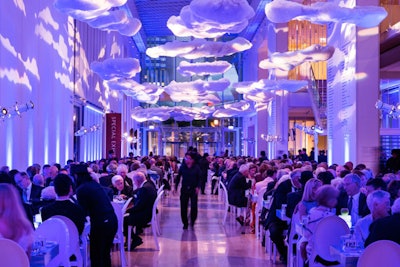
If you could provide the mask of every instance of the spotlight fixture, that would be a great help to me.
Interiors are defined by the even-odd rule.
[[[15,105],[9,108],[0,108],[1,111],[0,118],[4,119],[6,118],[10,118],[14,116],[21,116],[21,113],[29,111],[29,110],[34,108],[34,105],[32,101],[29,102],[25,104],[21,104],[15,103]]]
[[[397,105],[392,105],[382,102],[381,100],[377,100],[375,107],[383,113],[386,113],[390,118],[399,119],[400,117],[400,103],[396,104]]]
[[[90,127],[81,126],[81,128],[73,134],[76,136],[79,137],[87,134],[90,133],[98,131],[100,128],[100,126],[98,125],[93,125]]]

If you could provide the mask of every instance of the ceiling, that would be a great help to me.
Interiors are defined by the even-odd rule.
[[[171,36],[172,32],[167,28],[166,24],[169,17],[173,16],[177,16],[180,14],[180,10],[191,2],[190,0],[135,0],[136,9],[143,26],[142,26],[145,33],[147,37],[158,37]]]

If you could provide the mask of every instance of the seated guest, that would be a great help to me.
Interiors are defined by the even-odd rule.
[[[123,177],[119,175],[116,175],[112,177],[112,186],[113,194],[115,197],[116,195],[118,199],[125,200],[133,196],[133,189],[129,185],[125,184],[124,179]]]
[[[81,207],[70,200],[70,196],[73,196],[72,182],[71,178],[67,175],[63,174],[58,174],[53,181],[54,185],[54,189],[57,197],[55,202],[43,207],[41,211],[42,220],[44,221],[53,216],[57,215],[61,215],[66,217],[72,220],[77,228],[80,236],[82,233],[86,219],[85,213]]]
[[[54,202],[56,200],[57,196],[55,191],[54,186],[50,186],[43,188],[43,189],[41,193],[41,197],[40,208]]]
[[[374,191],[378,190],[382,190],[386,191],[387,186],[385,182],[380,178],[373,178],[368,180],[365,187],[366,191],[366,195],[368,195]]]
[[[391,198],[391,203],[394,203],[395,200],[400,197],[400,181],[396,180],[392,180],[388,185],[387,189],[390,194]]]
[[[316,195],[318,188],[322,186],[322,182],[316,178],[312,178],[306,182],[304,189],[303,195],[301,201],[297,205],[294,211],[292,218],[292,224],[301,223],[301,221],[304,216],[308,216],[311,209],[317,206]],[[300,247],[301,255],[304,261],[307,259],[306,249],[307,241],[304,237],[297,243],[300,243]]]
[[[143,243],[142,239],[141,239],[138,234],[143,227],[144,229],[151,220],[152,216],[152,208],[157,196],[157,192],[154,186],[148,181],[147,182],[146,176],[141,172],[137,171],[133,173],[133,182],[136,188],[137,188],[134,192],[133,207],[127,210],[127,212],[129,215],[124,222],[124,228],[127,233],[127,226],[130,225],[136,227],[136,232],[132,234],[132,239],[131,248],[132,250]]]
[[[313,245],[312,238],[317,226],[318,222],[328,216],[332,216],[336,214],[334,208],[336,205],[338,200],[339,192],[336,188],[330,185],[323,185],[317,189],[316,195],[317,207],[311,209],[308,218],[304,231],[304,237],[307,243],[306,251],[309,256],[313,249]],[[318,259],[308,259],[313,261]]]
[[[29,206],[31,210],[32,214],[37,214],[39,210],[40,205],[41,192],[43,188],[32,183],[28,175],[24,172],[18,172],[14,177],[15,182],[19,190],[21,197],[26,206],[25,205],[26,210]]]
[[[365,242],[365,247],[374,242],[380,240],[390,240],[400,244],[400,199],[396,199],[391,209],[392,215],[377,220],[372,223],[370,227],[370,233],[368,237]]]
[[[269,230],[271,239],[275,244],[280,255],[280,260],[285,264],[287,260],[287,249],[284,242],[284,237],[283,233],[288,227],[286,222],[279,219],[276,215],[276,210],[281,208],[282,204],[287,204],[287,196],[289,193],[297,191],[301,189],[300,177],[301,177],[301,169],[295,169],[286,180],[285,175],[276,183],[276,189],[273,194],[273,199],[267,217],[265,221],[265,227]]]
[[[349,208],[349,215],[351,215],[351,220],[353,227],[359,219],[366,216],[370,213],[366,203],[366,195],[360,192],[361,184],[361,180],[358,175],[353,173],[348,173],[343,179],[343,185],[344,191],[342,191],[339,197],[338,204],[336,212],[339,215],[341,208]]]
[[[0,238],[4,238],[12,240],[18,243],[22,247],[30,258],[30,254],[34,238],[33,233],[34,231],[32,223],[27,219],[22,203],[17,191],[13,185],[4,183],[0,185]]]
[[[251,188],[252,184],[251,181],[246,182],[249,172],[249,164],[244,164],[240,166],[239,170],[232,178],[228,185],[227,192],[228,190],[228,200],[231,205],[242,208],[247,207],[247,203],[248,199],[246,196],[245,191]],[[238,216],[237,221],[242,225],[244,224],[244,220],[243,216]]]
[[[389,216],[390,206],[390,195],[387,191],[377,190],[370,193],[367,197],[367,203],[368,207],[371,212],[372,213],[362,218],[356,223],[355,228],[355,232],[356,238],[364,243],[369,235],[369,228],[373,221],[385,217]]]
[[[32,180],[32,183],[39,186],[44,187],[45,185],[45,180],[42,174],[38,174],[34,175],[34,176]]]

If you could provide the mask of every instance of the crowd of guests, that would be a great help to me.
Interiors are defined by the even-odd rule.
[[[237,207],[248,208],[252,229],[255,221],[254,211],[255,205],[248,198],[249,192],[270,201],[269,209],[263,209],[260,217],[262,226],[269,230],[271,240],[275,243],[282,261],[286,262],[287,254],[284,232],[288,229],[287,223],[276,216],[276,210],[287,204],[286,214],[293,222],[301,220],[308,216],[308,233],[300,241],[303,260],[307,261],[313,246],[311,237],[318,221],[327,216],[338,215],[345,209],[348,209],[354,234],[367,245],[379,239],[389,239],[400,243],[400,231],[395,230],[393,225],[400,222],[400,176],[398,172],[376,175],[362,163],[355,166],[350,161],[342,165],[335,164],[328,166],[326,162],[317,163],[300,155],[295,158],[290,158],[285,155],[280,159],[268,160],[264,152],[258,157],[210,156],[206,153],[202,156],[192,147],[180,163],[176,157],[156,156],[131,157],[120,159],[111,158],[87,163],[77,163],[70,160],[63,168],[58,164],[40,166],[34,163],[25,170],[11,170],[6,166],[0,167],[0,235],[20,243],[29,256],[33,238],[33,219],[35,214],[41,213],[43,221],[55,215],[63,215],[70,218],[76,225],[80,234],[89,216],[91,225],[91,259],[95,266],[111,266],[110,250],[117,227],[117,220],[110,201],[133,199],[133,207],[129,209],[124,224],[125,235],[129,225],[135,226],[131,246],[133,250],[142,243],[140,234],[150,221],[152,207],[157,195],[156,187],[163,185],[168,190],[172,181],[174,193],[180,185],[181,217],[184,230],[194,225],[197,217],[197,194],[205,194],[206,183],[211,172],[211,194],[218,194],[220,180],[225,184],[228,191],[229,203]],[[242,226],[247,222],[240,216],[236,219]],[[397,161],[392,160],[389,164],[395,165]],[[189,201],[190,213],[188,217]]]

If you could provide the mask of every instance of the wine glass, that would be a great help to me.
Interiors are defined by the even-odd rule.
[[[340,211],[342,216],[348,216],[349,214],[349,209],[347,208],[341,208],[341,210]]]

